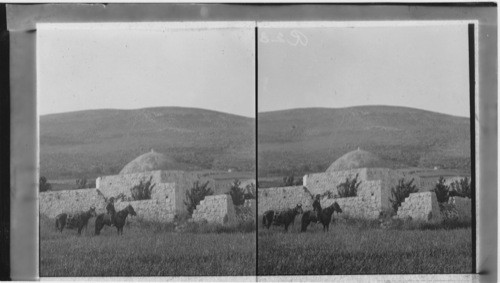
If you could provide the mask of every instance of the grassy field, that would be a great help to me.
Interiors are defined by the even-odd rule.
[[[321,232],[320,225],[315,225],[305,233],[300,233],[297,220],[290,232],[286,234],[282,232],[283,228],[274,227],[269,230],[259,228],[258,251],[258,275],[310,275],[385,274],[426,273],[472,273],[472,238],[471,228],[420,230],[411,230],[399,229],[389,230],[381,229],[374,225],[363,223],[337,223],[330,227],[330,231],[326,233]]]
[[[208,276],[255,275],[256,256],[255,251],[255,233],[243,233],[239,232],[229,233],[177,233],[172,231],[172,226],[155,224],[149,226],[132,224],[124,228],[124,236],[117,236],[115,228],[106,227],[100,236],[93,236],[93,223],[89,221],[88,230],[84,231],[81,236],[77,236],[75,230],[64,230],[62,234],[55,232],[54,223],[47,218],[42,218],[40,222],[40,277],[65,276],[75,277],[86,276]]]

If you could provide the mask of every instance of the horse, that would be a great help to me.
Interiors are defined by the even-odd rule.
[[[123,235],[123,227],[125,224],[128,214],[134,216],[138,215],[130,204],[125,208],[115,213],[113,221],[112,222],[111,215],[103,213],[98,215],[95,222],[95,235],[99,235],[104,225],[110,226],[114,225],[117,229],[118,235]]]
[[[276,211],[270,210],[265,212],[263,216],[263,225],[269,229],[271,225],[279,226],[284,225],[285,231],[289,231],[288,230],[289,225],[295,220],[296,215],[303,213],[302,205],[298,203],[294,209],[288,209],[284,211]]]
[[[87,227],[89,219],[96,215],[95,207],[92,206],[88,211],[84,212],[80,212],[73,215],[66,213],[62,213],[56,216],[55,226],[57,230],[61,233],[65,227],[69,229],[78,228],[78,235],[81,235],[81,230],[82,232],[83,227]]]
[[[323,226],[323,231],[326,232],[329,230],[329,225],[331,221],[333,212],[342,213],[342,210],[336,201],[333,204],[322,210],[319,214],[318,220],[311,210],[304,212],[304,214],[302,218],[301,232],[305,232],[308,226],[311,222],[313,222],[317,223],[319,221]]]

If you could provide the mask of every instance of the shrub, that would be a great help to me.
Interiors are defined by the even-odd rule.
[[[47,180],[44,176],[41,176],[39,180],[39,191],[42,192],[50,191],[52,188],[52,186]]]
[[[244,194],[245,199],[256,199],[256,188],[255,184],[251,183],[252,184],[248,184],[245,188],[245,196]]]
[[[438,203],[447,203],[449,198],[449,186],[445,185],[445,181],[444,177],[441,176],[438,181],[435,187],[432,191],[435,192],[437,199]]]
[[[155,184],[151,184],[152,179],[152,175],[149,180],[147,182],[143,183],[142,179],[139,184],[130,189],[133,201],[134,200],[144,200],[151,199],[151,194]]]
[[[402,202],[412,193],[418,192],[418,190],[415,185],[413,185],[414,178],[408,182],[405,182],[404,178],[403,178],[398,181],[398,185],[395,187],[391,189],[392,197],[390,201],[395,212],[397,212],[398,208],[400,207]]]
[[[201,185],[200,185],[199,181],[197,181],[193,183],[193,187],[190,189],[186,191],[186,198],[184,202],[187,208],[189,215],[192,215],[193,211],[195,210],[197,205],[207,196],[209,195],[213,195],[213,193],[212,189],[208,187],[209,181]]]
[[[342,183],[337,186],[338,194],[340,198],[350,197],[354,197],[357,196],[357,191],[361,183],[361,181],[358,182],[358,175],[360,174],[356,174],[355,178],[352,179],[352,180],[348,177],[347,177],[345,182]]]
[[[76,183],[75,189],[81,189],[86,188],[87,184],[87,179],[85,178],[81,178],[83,179],[76,179],[75,183]]]
[[[231,185],[231,187],[229,191],[226,193],[229,194],[232,198],[233,204],[236,206],[243,205],[245,201],[245,195],[244,188],[243,190],[240,186],[241,182],[240,181],[236,179]]]
[[[462,197],[472,198],[472,191],[471,184],[469,178],[465,177],[459,181],[457,180],[452,183],[451,184],[451,189],[450,193],[455,192],[453,193]]]
[[[302,179],[295,179],[294,175],[290,175],[283,178],[283,185],[284,187],[291,186],[299,186],[303,184]]]
[[[74,189],[82,189],[91,188],[95,188],[96,186],[95,180],[90,180],[90,181],[85,178],[80,178],[82,179],[76,179],[75,181],[75,185]]]

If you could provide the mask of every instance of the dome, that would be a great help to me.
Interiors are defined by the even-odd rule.
[[[331,164],[325,172],[330,172],[347,170],[361,168],[389,168],[388,163],[376,155],[367,151],[361,150],[360,149],[353,151],[349,152],[344,155]]]
[[[120,171],[119,175],[127,174],[145,172],[149,171],[162,170],[174,169],[173,167],[175,164],[175,160],[153,150],[136,158],[129,163]]]

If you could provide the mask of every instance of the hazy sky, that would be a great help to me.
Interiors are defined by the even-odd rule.
[[[165,23],[139,23],[123,25],[98,23],[100,24],[42,24],[37,26],[38,90],[38,113],[43,114],[102,108],[129,109],[168,106],[176,106],[202,108],[251,117],[255,117],[255,57],[254,25],[232,23],[233,28],[223,28],[215,23],[209,28],[201,28],[197,26],[191,28],[167,27]]]
[[[449,114],[468,117],[469,109],[468,36],[466,24],[454,25],[416,26],[297,28],[298,33],[291,28],[259,28],[259,112],[284,109],[308,107],[327,107],[336,108],[360,105],[390,105],[411,107]]]

